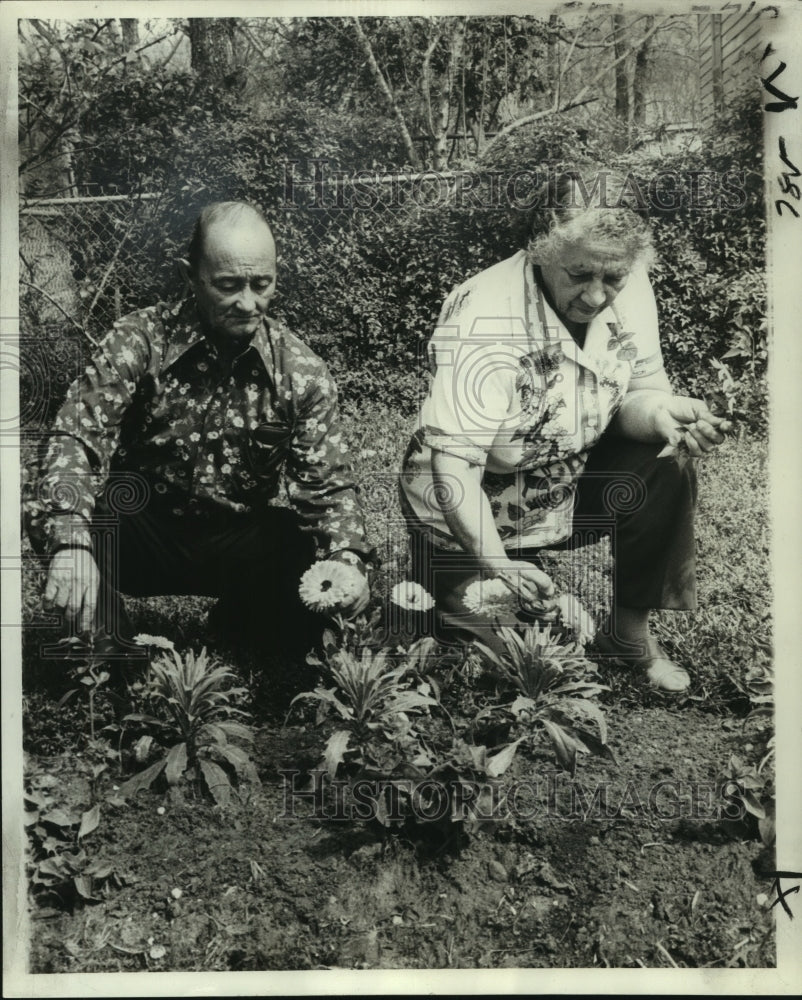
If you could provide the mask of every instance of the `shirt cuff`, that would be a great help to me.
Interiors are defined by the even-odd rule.
[[[46,525],[47,551],[51,556],[55,548],[76,547],[92,549],[92,539],[88,523],[82,516],[70,512],[61,515],[51,514]]]
[[[338,562],[354,566],[366,577],[369,569],[374,569],[378,563],[378,559],[375,549],[371,549],[365,552],[361,548],[358,552],[351,548],[343,548],[328,552],[330,553],[325,558]]]

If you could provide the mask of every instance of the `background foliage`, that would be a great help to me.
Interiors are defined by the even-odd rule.
[[[362,170],[397,173],[410,164],[397,124],[402,118],[411,137],[430,131],[416,147],[431,165],[437,157],[438,107],[446,108],[446,136],[463,121],[462,141],[453,140],[447,166],[468,166],[485,195],[491,173],[505,181],[516,172],[588,163],[631,171],[647,185],[658,172],[673,172],[686,196],[677,208],[651,212],[659,260],[652,276],[661,316],[666,365],[677,390],[705,396],[725,387],[720,405],[734,405],[754,427],[765,423],[766,312],[760,118],[748,93],[703,131],[697,152],[653,153],[639,141],[643,126],[631,110],[625,116],[605,77],[592,101],[559,113],[547,113],[554,88],[554,47],[566,25],[525,18],[468,19],[461,38],[459,19],[366,19],[363,28],[396,107],[381,101],[350,18],[209,22],[224,35],[200,41],[191,31],[192,61],[147,62],[142,48],[113,33],[109,22],[83,21],[61,26],[31,21],[38,31],[22,32],[23,176],[29,194],[48,193],[47,157],[65,143],[64,131],[48,136],[47,123],[30,110],[54,101],[69,125],[69,171],[78,189],[135,195],[144,190],[159,197],[101,241],[93,213],[75,213],[65,247],[84,307],[95,306],[79,323],[60,323],[59,339],[79,339],[79,325],[97,336],[113,315],[180,294],[174,259],[183,255],[193,220],[202,205],[217,199],[246,199],[262,206],[279,236],[280,283],[273,309],[330,362],[345,398],[376,398],[410,412],[418,400],[423,351],[445,294],[459,281],[524,246],[527,216],[497,198],[494,207],[480,207],[450,188],[372,186],[370,208],[332,179]],[[698,173],[721,175],[743,171],[745,199],[738,208],[689,208],[689,187]],[[592,19],[577,38],[578,69],[592,52],[655,29],[654,19],[635,19],[611,37]],[[630,87],[648,90],[650,72],[663,90],[669,85],[659,45],[634,45],[642,80],[630,66]],[[236,61],[239,36],[269,49],[273,60]],[[656,38],[678,46],[687,27],[686,21],[667,19]],[[24,287],[23,314],[36,337],[39,299]],[[532,122],[506,132],[510,119],[535,109]],[[460,88],[450,77],[458,54],[463,71]],[[213,73],[222,37],[225,72]],[[170,21],[179,45],[188,25]],[[469,155],[468,135],[478,136],[475,155]],[[97,275],[114,274],[100,290]]]

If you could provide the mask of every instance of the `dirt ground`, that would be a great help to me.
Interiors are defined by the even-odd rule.
[[[775,965],[773,915],[764,902],[771,884],[757,873],[774,863],[743,823],[721,821],[713,788],[728,759],[744,743],[740,722],[684,704],[630,704],[620,690],[606,707],[616,765],[583,757],[575,779],[556,771],[546,744],[520,753],[503,779],[508,791],[515,787],[517,818],[489,822],[472,835],[426,827],[388,833],[376,825],[317,816],[309,799],[288,803],[284,771],[304,771],[315,764],[320,738],[308,724],[267,721],[258,731],[255,755],[262,790],[224,813],[202,800],[171,801],[162,794],[141,791],[128,806],[104,806],[104,820],[84,844],[115,870],[97,902],[41,897],[32,907],[31,973],[71,972],[521,967],[765,967]],[[51,801],[78,809],[90,800],[90,763],[79,753],[29,758],[34,770],[56,776]],[[103,774],[94,793],[111,795],[114,777]]]

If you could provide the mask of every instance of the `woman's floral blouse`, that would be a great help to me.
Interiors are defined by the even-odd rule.
[[[459,550],[459,543],[451,536],[442,513],[443,504],[460,504],[459,483],[434,485],[431,462],[433,450],[455,455],[483,469],[483,489],[489,498],[498,534],[507,548],[548,546],[570,536],[576,483],[585,466],[588,450],[595,444],[619,408],[626,392],[637,387],[637,381],[662,369],[654,295],[645,269],[634,271],[613,304],[589,323],[583,348],[579,347],[545,298],[523,251],[460,284],[446,299],[429,350],[434,376],[404,460],[401,481],[401,505],[410,528],[430,532],[439,548]]]
[[[299,339],[276,321],[265,319],[247,348],[230,363],[224,361],[199,326],[191,300],[173,307],[162,304],[125,316],[107,334],[84,374],[72,385],[58,414],[38,481],[29,492],[25,506],[29,532],[45,552],[61,544],[87,544],[96,498],[116,484],[132,493],[143,492],[179,517],[192,517],[215,509],[247,514],[277,496],[284,471],[289,502],[316,536],[321,556],[348,549],[368,558],[373,551],[366,541],[363,515],[351,473],[348,450],[339,421],[336,389],[324,363]]]

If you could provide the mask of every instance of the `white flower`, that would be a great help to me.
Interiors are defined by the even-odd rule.
[[[574,632],[577,640],[580,644],[585,645],[593,639],[596,630],[594,620],[577,598],[569,594],[562,594],[557,601],[563,623]]]
[[[175,647],[172,641],[162,636],[153,636],[148,634],[140,633],[134,637],[134,641],[142,645],[152,646],[167,650],[173,650]]]
[[[394,586],[391,592],[390,599],[393,603],[406,610],[427,612],[434,606],[434,602],[430,594],[419,584],[412,581],[401,581]]]
[[[482,613],[487,615],[516,614],[520,609],[520,600],[518,595],[510,590],[500,578],[479,579],[470,584],[466,589],[463,601],[466,608],[473,613]]]
[[[313,611],[324,612],[341,605],[350,603],[363,587],[364,579],[362,575],[355,567],[333,560],[325,560],[313,564],[304,574],[300,581],[299,594],[304,603]]]

